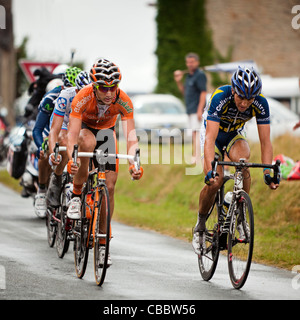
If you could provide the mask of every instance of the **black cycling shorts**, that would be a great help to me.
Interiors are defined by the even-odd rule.
[[[96,129],[88,127],[85,123],[82,122],[82,129],[87,129],[93,133],[96,139],[96,144],[95,151],[96,149],[100,149],[105,153],[112,154],[116,154],[117,152],[117,141],[116,137],[115,128],[113,127],[109,129]],[[105,170],[111,171],[118,172],[119,166],[119,160],[114,157],[108,157],[105,166]],[[98,165],[96,159],[93,159],[94,165],[96,168]]]

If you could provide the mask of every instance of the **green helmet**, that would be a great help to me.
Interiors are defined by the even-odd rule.
[[[66,70],[63,76],[64,87],[71,87],[76,86],[75,80],[77,76],[82,70],[80,68],[76,67],[71,67],[67,69]]]

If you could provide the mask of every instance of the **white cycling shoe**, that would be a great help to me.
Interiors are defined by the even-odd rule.
[[[104,264],[105,250],[105,246],[100,246],[100,251],[99,262],[99,266],[102,268]],[[108,254],[107,264],[107,268],[109,268],[112,264],[111,257],[110,259],[110,254]]]
[[[35,209],[35,213],[38,217],[42,219],[46,217],[47,208],[46,201],[46,194],[44,193],[37,193],[35,197],[35,203],[34,205]]]
[[[69,207],[67,213],[68,218],[70,219],[77,220],[81,218],[81,202],[80,197],[75,197],[71,199],[69,203]]]

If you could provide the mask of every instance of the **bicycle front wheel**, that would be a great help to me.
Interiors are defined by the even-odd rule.
[[[75,269],[77,277],[81,279],[84,275],[86,270],[88,260],[89,250],[89,243],[88,245],[89,237],[89,221],[86,217],[85,211],[86,209],[86,196],[85,194],[83,203],[81,209],[81,219],[74,221],[73,232],[75,237],[73,251],[74,249],[74,255]]]
[[[218,199],[216,196],[216,200],[213,205],[209,212],[206,222],[205,240],[206,244],[206,250],[198,256],[198,262],[200,273],[202,277],[205,281],[209,281],[213,276],[218,262],[219,254],[219,242],[218,219],[218,207],[217,205]]]
[[[230,230],[228,237],[228,263],[230,278],[234,288],[239,289],[244,285],[247,279],[250,269],[252,258],[254,242],[254,216],[252,204],[249,196],[245,191],[241,191],[237,199],[236,206],[231,218]]]
[[[104,184],[98,192],[99,199],[98,206],[97,215],[94,230],[94,269],[95,279],[98,286],[101,286],[103,283],[106,275],[106,271],[109,266],[108,263],[109,248],[110,236],[110,221],[111,219],[110,214],[110,210],[109,195],[107,187]]]

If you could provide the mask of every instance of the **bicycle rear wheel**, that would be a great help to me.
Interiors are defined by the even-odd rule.
[[[47,209],[46,218],[47,236],[48,245],[51,247],[53,247],[55,242],[57,230],[57,222],[53,219],[54,209],[52,209],[48,207]]]
[[[56,250],[59,258],[63,258],[68,249],[69,245],[69,241],[67,235],[66,222],[67,224],[67,218],[66,214],[62,208],[62,207],[59,208],[60,218],[60,223],[59,221],[57,226],[56,245]]]
[[[67,252],[69,244],[69,241],[67,237],[67,230],[66,226],[67,222],[67,217],[66,212],[64,206],[65,201],[64,200],[65,195],[65,191],[63,187],[60,197],[60,205],[57,209],[57,214],[59,217],[60,222],[59,220],[57,227],[56,244],[56,250],[59,258],[63,258],[65,253]]]
[[[89,250],[88,240],[89,238],[89,221],[86,217],[85,213],[86,207],[86,196],[84,196],[84,200],[82,205],[81,214],[81,219],[74,221],[73,232],[75,236],[74,245],[73,250],[74,248],[74,255],[75,269],[77,277],[81,279],[84,275],[86,270],[88,260]]]
[[[244,285],[247,279],[251,265],[254,242],[254,217],[252,204],[249,195],[245,192],[241,190],[236,203],[236,208],[233,213],[231,219],[230,229],[228,237],[228,263],[230,278],[234,288],[239,289]]]
[[[98,286],[100,286],[103,284],[108,266],[109,245],[110,239],[110,211],[109,194],[106,185],[102,185],[100,190],[98,194],[99,198],[98,203],[98,207],[96,221],[94,231],[94,269],[95,279]]]
[[[206,222],[206,229],[205,234],[206,244],[206,248],[205,252],[202,252],[198,257],[198,262],[200,273],[202,277],[205,281],[209,281],[213,276],[218,262],[219,254],[219,241],[218,218],[218,205],[217,207],[218,199],[218,195],[212,207],[209,212]]]

